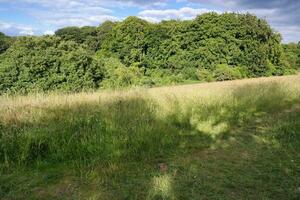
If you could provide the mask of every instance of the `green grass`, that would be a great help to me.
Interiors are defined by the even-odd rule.
[[[83,101],[76,103],[65,103],[54,106],[50,103],[28,107],[17,107],[15,111],[3,108],[0,120],[0,199],[181,199],[300,199],[300,89],[287,84],[272,82],[265,83],[238,86],[230,90],[224,89],[224,95],[211,95],[207,97],[195,97],[184,102],[178,97],[167,98],[167,103],[163,104],[142,92],[131,95],[119,95],[107,100]]]

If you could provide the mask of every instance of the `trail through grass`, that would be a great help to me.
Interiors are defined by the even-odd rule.
[[[300,185],[300,106],[300,76],[289,77],[240,81],[149,89],[139,89],[127,91],[108,91],[100,93],[67,95],[50,94],[25,97],[2,97],[0,120],[0,199],[181,199],[296,199],[300,197],[299,189]]]

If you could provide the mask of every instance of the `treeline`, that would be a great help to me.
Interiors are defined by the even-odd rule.
[[[256,77],[289,74],[300,68],[300,44],[281,45],[281,35],[272,30],[266,21],[249,14],[224,13],[226,14],[209,13],[198,16],[195,20],[182,21],[172,20],[154,24],[135,17],[129,17],[121,22],[112,22],[108,21],[97,27],[68,27],[56,31],[54,36],[29,37],[21,37],[11,38],[0,33],[0,93],[25,93],[39,91],[59,90],[64,91],[78,91],[108,87],[124,87],[132,85],[158,85],[197,80],[204,81],[218,81],[238,79],[248,77]]]

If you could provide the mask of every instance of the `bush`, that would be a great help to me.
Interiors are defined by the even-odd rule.
[[[45,37],[19,37],[14,43],[5,53],[1,55],[2,59],[0,61],[0,93],[8,93],[14,91],[18,93],[24,93],[46,91],[56,90],[71,91],[80,91],[98,88],[103,78],[103,66],[102,62],[94,57],[93,53],[87,50],[85,46],[78,44],[73,41],[62,41],[59,37],[51,36],[47,36]]]
[[[213,81],[213,77],[212,72],[208,71],[210,70],[204,69],[198,69],[196,72],[197,79],[201,81],[204,81],[209,82]]]
[[[166,83],[170,84],[179,83],[184,81],[184,79],[182,74],[176,74],[178,75],[174,75],[168,76],[164,78],[166,81]]]
[[[240,79],[242,76],[239,70],[236,68],[229,67],[227,64],[221,64],[217,65],[216,69],[213,73],[213,77],[218,81],[222,81],[231,80]]]
[[[141,85],[143,74],[141,69],[135,66],[128,67],[124,66],[117,58],[110,57],[112,58],[107,58],[104,65],[105,65],[105,70],[106,70],[105,74],[105,78],[102,83],[102,86],[106,88],[111,88],[126,87],[134,85]]]
[[[191,67],[186,67],[182,69],[182,73],[184,81],[185,80],[197,80],[197,68]]]

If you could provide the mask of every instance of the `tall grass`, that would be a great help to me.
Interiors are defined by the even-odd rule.
[[[103,162],[125,160],[147,159],[154,155],[158,156],[164,152],[171,141],[172,135],[163,123],[156,119],[157,106],[149,100],[144,99],[141,97],[132,97],[128,98],[119,98],[109,103],[85,104],[81,103],[70,107],[50,108],[42,108],[42,113],[38,120],[33,122],[19,121],[6,124],[2,123],[1,130],[1,157],[6,165],[8,167],[16,164],[21,165],[34,163],[36,161],[48,160],[52,162],[60,162],[76,160],[82,162],[95,160]]]
[[[41,161],[58,162],[73,161],[88,162],[95,161],[100,162],[148,160],[158,159],[166,154],[170,154],[179,144],[181,132],[198,132],[214,138],[219,134],[225,133],[231,130],[236,126],[241,126],[266,115],[288,108],[300,100],[300,94],[298,90],[290,90],[287,86],[273,83],[254,85],[248,85],[235,89],[230,93],[220,98],[191,99],[188,104],[182,105],[175,97],[168,102],[169,111],[163,107],[145,94],[137,93],[131,96],[120,96],[109,101],[87,102],[82,102],[72,105],[62,105],[55,107],[45,106],[26,110],[30,113],[21,112],[23,116],[19,118],[17,112],[1,116],[1,128],[0,155],[1,163],[8,168],[16,165],[30,165]]]
[[[60,101],[57,96],[47,98],[58,99],[56,103],[44,98],[39,101],[35,98],[31,101],[14,98],[15,104],[6,102],[5,106],[0,107],[0,159],[1,172],[6,175],[22,168],[28,169],[43,165],[67,163],[69,167],[77,167],[82,168],[93,166],[131,165],[125,163],[155,163],[166,162],[202,149],[214,148],[222,141],[229,141],[234,137],[248,138],[253,136],[243,133],[248,131],[253,132],[260,127],[256,125],[268,118],[277,118],[280,113],[293,112],[294,107],[300,104],[300,85],[274,81],[255,84],[246,84],[224,89],[222,93],[201,96],[201,90],[199,95],[187,98],[180,94],[168,94],[159,98],[153,95],[153,91],[131,91],[120,93],[106,93],[102,96],[93,94],[88,98],[76,100],[81,95]],[[271,125],[272,129],[266,138],[294,151],[299,150],[298,146],[300,141],[299,130],[298,113],[291,116],[279,126]],[[158,195],[165,199],[175,198],[175,192],[168,183],[172,182],[169,174],[153,179],[152,184],[162,184],[165,189],[153,188],[143,197],[152,199]]]

